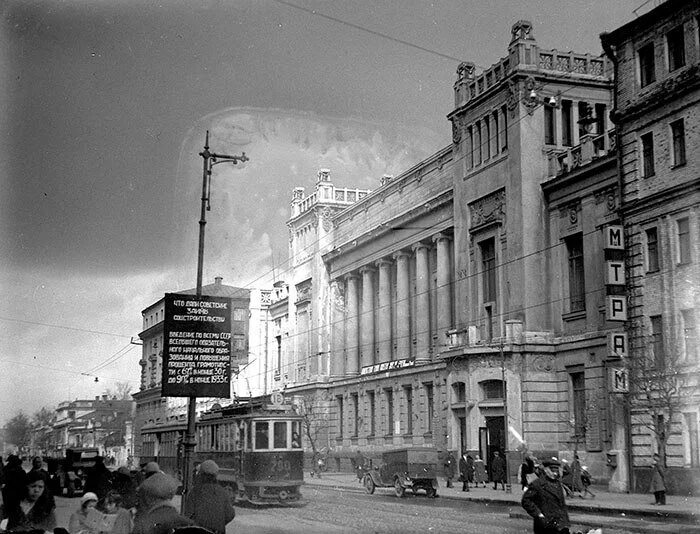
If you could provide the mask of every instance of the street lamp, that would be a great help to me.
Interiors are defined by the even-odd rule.
[[[233,163],[244,162],[249,160],[244,151],[241,156],[212,153],[209,149],[209,132],[207,129],[206,134],[204,150],[198,154],[203,157],[203,173],[202,182],[201,213],[199,223],[199,235],[196,295],[201,296],[202,286],[204,251],[204,243],[206,220],[206,211],[210,210],[211,177],[213,166],[222,163]],[[195,426],[196,412],[196,396],[190,396],[188,406],[187,430],[183,444],[183,491],[182,510],[184,511],[189,489],[192,487],[194,467],[193,462],[193,454],[196,444]]]

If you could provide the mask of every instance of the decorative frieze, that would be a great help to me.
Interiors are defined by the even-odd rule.
[[[506,203],[505,189],[501,189],[469,204],[469,208],[471,219],[471,229],[491,223],[496,223],[505,224],[505,201]]]

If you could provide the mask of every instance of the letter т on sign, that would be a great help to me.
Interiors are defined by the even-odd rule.
[[[164,333],[161,393],[162,397],[230,397],[231,359],[231,299],[226,297],[201,296],[167,293],[164,299]]]

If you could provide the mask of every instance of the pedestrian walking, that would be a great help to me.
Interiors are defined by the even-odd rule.
[[[235,511],[229,494],[217,481],[219,470],[218,465],[212,460],[205,460],[200,466],[191,495],[187,497],[186,514],[197,525],[205,528],[217,534],[225,534],[227,524],[235,518]]]
[[[650,492],[654,494],[655,500],[655,505],[666,505],[666,497],[665,470],[661,463],[659,454],[654,453],[651,468],[652,470]]]
[[[465,492],[471,491],[469,486],[470,482],[473,482],[473,478],[474,466],[472,457],[465,452],[461,455],[459,462],[460,479],[462,482],[462,491]]]
[[[100,456],[97,456],[93,467],[88,470],[84,491],[96,494],[100,503],[111,489],[111,481],[112,477],[111,473],[104,463],[104,458]]]
[[[154,461],[150,461],[145,464],[142,469],[142,475],[144,480],[157,473],[163,472],[161,471],[158,463]]]
[[[26,483],[23,491],[19,497],[12,500],[9,507],[4,503],[5,514],[8,520],[7,527],[7,532],[18,532],[39,530],[44,531],[51,531],[56,527],[55,506],[50,498],[44,479],[39,473],[26,474]]]
[[[444,470],[446,481],[446,488],[452,488],[453,484],[452,480],[455,474],[455,460],[453,455],[451,451],[448,451],[444,462]]]
[[[578,454],[574,452],[574,458],[571,464],[571,489],[572,493],[578,493],[579,497],[583,498],[583,493],[582,470],[581,465]]]
[[[90,510],[96,508],[98,500],[98,496],[93,492],[85,492],[81,498],[80,503],[80,508],[71,514],[69,521],[68,532],[71,534],[98,534],[97,530],[92,528],[88,521],[88,517]]]
[[[494,484],[493,490],[496,490],[499,483],[502,485],[502,488],[505,492],[506,472],[506,466],[505,461],[500,455],[499,451],[494,451],[492,459],[490,463],[490,472],[491,480]]]
[[[474,460],[474,469],[473,474],[475,487],[479,488],[479,484],[483,483],[483,487],[486,487],[486,468],[485,463],[478,453]]]
[[[157,472],[144,481],[138,488],[139,504],[134,522],[133,534],[168,534],[175,528],[194,525],[192,521],[178,512],[172,504],[178,485],[177,481],[165,473]]]
[[[533,519],[533,534],[568,534],[570,524],[564,492],[559,477],[560,464],[555,458],[545,460],[541,463],[544,476],[535,480],[525,489],[521,501],[522,506]]]
[[[3,504],[6,510],[9,510],[19,503],[26,493],[26,489],[28,482],[28,476],[22,467],[22,460],[16,455],[9,455],[4,470],[4,484],[2,491]]]

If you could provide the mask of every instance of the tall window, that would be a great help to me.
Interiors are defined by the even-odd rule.
[[[336,396],[336,400],[338,411],[338,437],[343,437],[344,433],[344,401],[342,395]]]
[[[646,229],[647,257],[647,266],[648,272],[655,272],[659,270],[659,259],[658,240],[657,227]]]
[[[367,391],[367,395],[369,407],[369,435],[374,436],[376,431],[375,420],[376,412],[375,395],[375,391]]]
[[[496,302],[496,277],[495,238],[489,238],[479,243],[481,253],[483,292],[483,303]]]
[[[681,310],[683,337],[683,341],[685,357],[687,361],[692,362],[696,361],[697,357],[697,337],[695,315],[695,310],[692,309]]]
[[[584,266],[583,239],[581,234],[577,234],[566,239],[566,243],[568,254],[569,288],[570,311],[573,312],[585,310],[585,289]]]
[[[677,166],[684,165],[686,161],[685,134],[684,129],[684,122],[682,118],[670,124],[672,141],[672,166]]]
[[[480,165],[482,161],[482,143],[481,139],[482,135],[482,129],[480,121],[476,121],[474,128],[475,135],[474,142],[474,146],[475,158],[474,165]]]
[[[434,404],[433,383],[424,383],[425,394],[426,398],[427,422],[427,432],[432,434],[433,430],[433,418]]]
[[[492,130],[492,134],[493,141],[492,143],[493,149],[492,151],[494,156],[497,156],[499,152],[499,144],[500,140],[499,125],[499,114],[497,110],[492,113],[492,119],[491,121],[493,125]]]
[[[582,370],[570,373],[572,393],[572,410],[574,431],[574,435],[578,437],[584,437],[586,432],[586,415],[585,374]]]
[[[641,141],[642,161],[642,169],[644,177],[650,177],[655,174],[654,159],[653,134],[652,132],[648,132],[640,137]]]
[[[491,132],[489,116],[487,114],[483,120],[484,127],[482,131],[482,155],[483,161],[488,160],[491,156],[490,147],[491,149]]]
[[[556,144],[555,129],[555,109],[553,106],[545,105],[544,108],[544,120],[545,140],[545,144],[549,144],[552,145]]]
[[[690,262],[690,252],[691,246],[689,228],[689,219],[687,218],[677,219],[678,241],[678,251],[679,249],[678,260],[678,264],[686,264]]]
[[[666,36],[668,56],[668,66],[670,72],[675,70],[684,66],[686,62],[685,57],[684,29],[682,25],[668,32]]]
[[[467,152],[468,150],[467,159],[467,164],[469,169],[474,168],[474,127],[470,125],[467,129],[467,136],[468,134],[467,143]]]
[[[501,130],[502,136],[501,147],[501,151],[506,151],[508,144],[508,135],[507,128],[508,130],[507,113],[507,108],[504,104],[501,109],[501,115],[503,122]]]
[[[394,413],[393,390],[389,388],[384,390],[386,403],[386,422],[387,426],[386,435],[394,435]]]
[[[655,368],[662,369],[665,367],[665,358],[664,347],[662,317],[660,314],[655,316],[650,316],[651,332],[651,346],[653,354],[653,360]]]
[[[563,100],[561,104],[562,118],[562,146],[573,146],[573,128],[572,121],[573,123],[572,110],[572,102],[568,100]]]
[[[581,122],[580,123],[581,119],[589,119],[591,114],[593,110],[592,110],[587,102],[583,101],[578,101],[578,111],[579,121],[578,128],[579,138],[583,136],[590,131],[590,127],[587,131],[588,124]]]
[[[351,393],[351,400],[354,420],[353,431],[353,436],[357,437],[359,434],[360,421],[359,404],[359,398],[357,393]]]
[[[504,398],[504,385],[503,381],[499,380],[488,380],[481,383],[481,387],[483,392],[483,400],[499,400]]]
[[[654,43],[650,43],[638,49],[638,55],[640,78],[640,84],[642,88],[655,81],[655,71],[654,48]]]
[[[606,104],[596,103],[595,106],[596,132],[598,135],[605,133],[606,129],[607,111]]]
[[[412,390],[412,386],[408,385],[403,387],[404,393],[404,398],[406,405],[406,435],[413,435],[413,405]]]

